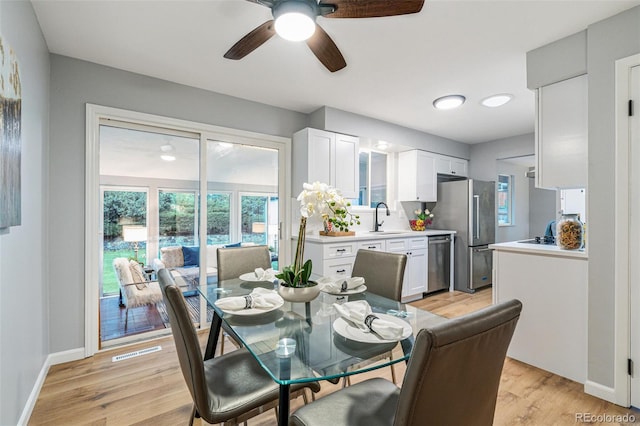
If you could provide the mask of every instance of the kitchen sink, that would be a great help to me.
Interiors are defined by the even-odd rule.
[[[384,230],[380,231],[369,231],[369,233],[380,234],[400,234],[408,232],[409,231],[387,231]]]

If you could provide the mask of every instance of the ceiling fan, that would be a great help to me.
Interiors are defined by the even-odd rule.
[[[417,13],[422,9],[425,0],[325,0],[280,0],[247,0],[270,8],[274,18],[257,27],[242,38],[225,53],[224,58],[237,60],[241,59],[263,44],[277,33],[284,38],[295,41],[301,41],[305,40],[312,52],[329,71],[334,72],[344,68],[346,64],[344,58],[336,45],[329,35],[315,22],[318,15],[327,18],[364,18],[393,16]]]

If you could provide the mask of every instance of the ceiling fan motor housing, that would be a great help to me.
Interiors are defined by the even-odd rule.
[[[275,3],[272,9],[273,18],[276,19],[286,13],[300,13],[309,16],[314,22],[317,15],[317,2],[314,0],[282,0]]]

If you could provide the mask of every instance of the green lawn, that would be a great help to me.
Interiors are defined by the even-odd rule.
[[[133,257],[134,253],[132,249],[125,250],[104,251],[103,274],[103,295],[118,293],[119,289],[118,281],[113,268],[113,259],[120,257],[127,257],[125,258]],[[140,259],[146,259],[146,251],[144,248],[139,250],[138,257]]]

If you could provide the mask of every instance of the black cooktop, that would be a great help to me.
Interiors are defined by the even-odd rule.
[[[555,244],[555,238],[552,236],[545,236],[543,237],[536,237],[533,239],[518,241],[519,243],[538,244],[544,244],[551,245]]]

